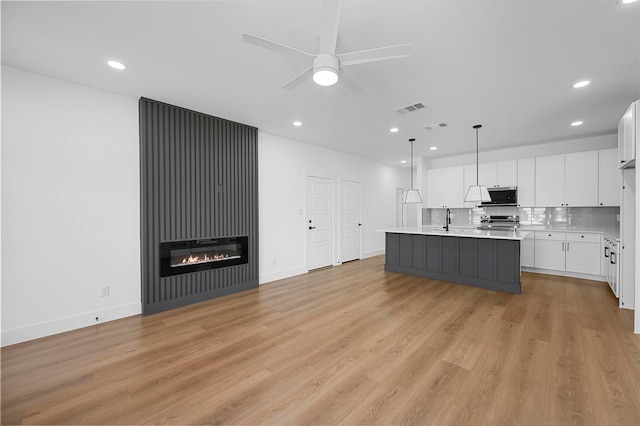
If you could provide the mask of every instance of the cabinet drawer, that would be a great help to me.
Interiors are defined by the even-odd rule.
[[[565,239],[565,232],[551,231],[535,231],[535,239],[538,240],[555,240],[564,241]]]
[[[599,243],[600,241],[600,235],[598,234],[584,233],[573,233],[567,232],[566,235],[566,241],[579,241]]]

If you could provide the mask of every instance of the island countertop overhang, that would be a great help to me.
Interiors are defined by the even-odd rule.
[[[406,234],[425,235],[450,236],[455,237],[482,238],[516,240],[521,241],[526,238],[530,231],[522,231],[518,230],[514,231],[494,230],[481,230],[470,228],[457,228],[447,231],[441,227],[427,226],[419,227],[397,227],[377,230],[377,232],[394,233]]]

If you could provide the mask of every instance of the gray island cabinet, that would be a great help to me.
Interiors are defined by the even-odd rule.
[[[520,244],[528,232],[512,231],[485,231],[469,229],[463,229],[446,231],[438,228],[424,227],[420,228],[395,228],[380,231],[386,233],[385,271],[419,276],[517,294],[521,293],[520,271]]]

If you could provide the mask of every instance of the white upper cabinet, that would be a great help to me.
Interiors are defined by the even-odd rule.
[[[594,206],[598,206],[598,151],[587,151],[574,153],[565,154],[565,171],[564,205],[573,207]]]
[[[535,205],[535,158],[528,158],[517,160],[517,187],[518,207],[534,207]]]
[[[509,160],[505,161],[482,163],[479,166],[479,176],[478,180],[480,185],[484,185],[488,187],[502,187],[517,186],[517,160]],[[472,167],[475,174],[475,165],[471,165],[467,167]],[[475,176],[473,176],[474,182],[475,185]]]
[[[496,173],[496,162],[491,162],[489,163],[480,163],[479,168],[479,185],[484,185],[488,187],[493,187],[497,186]]]
[[[539,207],[551,207],[564,206],[564,155],[555,155],[551,156],[536,157],[535,162],[535,205]]]
[[[621,198],[621,173],[618,167],[618,149],[612,148],[598,151],[599,159],[599,175],[598,206],[620,206]]]
[[[638,130],[637,110],[639,101],[632,103],[619,122],[618,127],[618,166],[621,168],[629,167],[635,164],[635,142],[636,132],[640,131]]]
[[[496,185],[502,187],[506,187],[517,186],[518,178],[518,160],[509,160],[507,161],[500,161],[496,163]]]
[[[460,166],[441,168],[427,170],[426,199],[426,208],[458,208],[463,207],[464,194],[463,189],[463,167]]]
[[[427,170],[426,199],[425,208],[444,208],[475,207],[476,203],[465,203],[464,198],[468,187],[477,183],[491,187],[503,187],[518,186],[518,207],[573,207],[620,206],[620,172],[618,168],[617,148],[606,149],[485,163],[480,163],[478,174],[475,164]]]
[[[535,188],[535,203],[537,207],[580,206],[598,206],[598,151],[587,151],[570,154],[536,157]]]

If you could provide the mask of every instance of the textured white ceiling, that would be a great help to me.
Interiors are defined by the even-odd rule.
[[[416,137],[415,155],[434,158],[475,152],[474,124],[481,123],[480,150],[486,150],[614,133],[618,119],[631,101],[640,98],[640,3],[622,6],[617,0],[403,1],[343,1],[337,52],[343,52],[406,43],[412,43],[410,58],[352,66],[348,71],[365,91],[355,95],[342,84],[326,88],[308,82],[291,92],[281,87],[311,64],[309,60],[263,49],[242,42],[242,33],[246,32],[314,53],[318,50],[321,2],[317,1],[233,1],[159,2],[2,2],[2,63],[135,98],[143,96],[255,126],[267,132],[396,165],[408,157],[408,138]],[[105,66],[105,60],[116,57],[130,66],[126,72],[117,72]],[[400,116],[394,109],[420,101],[426,109]],[[588,78],[593,84],[581,90],[571,89],[571,83]],[[422,126],[442,122],[449,126],[428,132]],[[569,126],[575,120],[585,121],[581,127]],[[303,127],[292,127],[293,120],[303,121]],[[401,128],[397,134],[388,132],[393,125]]]

